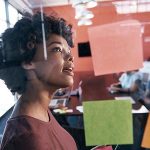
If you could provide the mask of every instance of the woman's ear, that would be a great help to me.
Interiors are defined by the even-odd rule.
[[[35,64],[33,62],[25,63],[26,62],[22,63],[22,67],[26,70],[27,77],[26,75],[28,81],[32,80],[37,79],[37,78],[34,68],[35,70]]]
[[[32,62],[24,62],[23,61],[22,66],[25,70],[31,70],[35,69],[35,64]]]

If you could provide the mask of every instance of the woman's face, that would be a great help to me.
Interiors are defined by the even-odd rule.
[[[58,88],[62,87],[60,88],[71,86],[73,83],[73,78],[74,74],[73,71],[74,67],[73,58],[71,54],[70,48],[67,43],[65,39],[59,35],[53,34],[54,35],[50,36],[46,43],[47,51],[47,60],[44,59],[44,53],[43,44],[41,44],[37,45],[37,50],[33,60],[35,67],[35,72],[37,77],[45,84],[49,86],[52,86]]]

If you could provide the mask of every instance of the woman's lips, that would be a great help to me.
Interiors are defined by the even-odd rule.
[[[71,68],[64,68],[63,71],[65,74],[72,76],[74,76],[73,69],[74,68],[69,67]]]

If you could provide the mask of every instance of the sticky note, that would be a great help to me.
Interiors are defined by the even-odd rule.
[[[141,146],[146,148],[150,148],[150,114],[149,114],[146,125],[144,132],[144,134]]]
[[[85,137],[87,146],[98,145],[111,145],[116,144],[114,145],[121,144],[132,144],[133,142],[133,132],[132,119],[131,108],[131,104],[129,100],[123,101],[110,100],[106,100],[104,101],[93,101],[83,102],[83,106],[84,114],[83,113],[84,119]]]
[[[127,20],[125,21],[117,22],[108,24],[91,27],[88,30],[89,39],[90,43],[92,58],[93,66],[95,75],[101,75],[115,73],[127,71],[134,70],[141,68],[143,65],[143,57],[142,38],[141,27],[140,23],[136,20]]]

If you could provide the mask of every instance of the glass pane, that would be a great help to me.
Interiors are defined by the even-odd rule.
[[[138,12],[145,12],[146,8],[145,10],[145,4],[141,4],[139,5],[138,6]]]
[[[22,16],[19,12],[18,14],[18,19],[19,21],[22,17]]]
[[[8,6],[9,18],[10,24],[14,25],[18,20],[18,12],[13,6],[9,5]]]
[[[146,12],[150,12],[150,4],[147,4],[146,7]]]
[[[6,19],[5,7],[5,3],[4,0],[0,0],[0,20],[1,20],[5,21]]]
[[[149,3],[150,1],[150,0],[139,0],[139,3]]]
[[[10,109],[15,103],[14,97],[10,91],[8,89],[5,84],[3,80],[0,80],[0,97],[1,95],[0,102],[0,107],[1,105],[0,110],[0,117]]]
[[[7,23],[4,21],[0,20],[0,35],[5,31],[7,27]]]
[[[136,13],[137,11],[137,5],[131,5],[130,8],[130,13]]]

